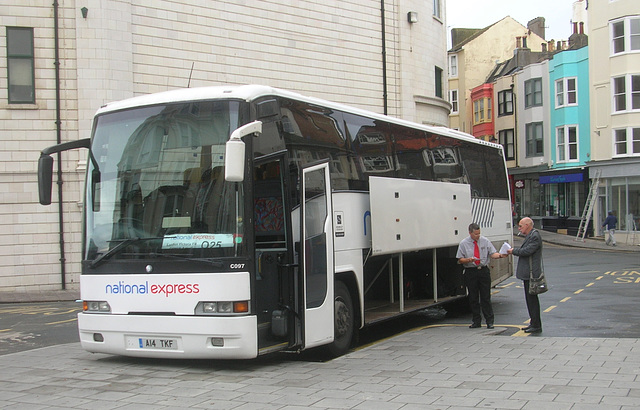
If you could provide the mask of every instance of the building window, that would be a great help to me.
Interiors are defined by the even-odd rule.
[[[569,162],[578,160],[578,139],[577,126],[573,125],[568,125],[556,128],[557,152],[556,158],[558,163]]]
[[[481,99],[474,101],[473,106],[474,104],[474,124],[476,124],[484,122],[484,99]]]
[[[457,55],[453,54],[449,56],[449,77],[454,78],[458,76],[458,72]]]
[[[450,90],[449,93],[449,100],[452,106],[452,113],[458,113],[458,91],[457,89],[455,90]]]
[[[526,143],[526,157],[535,157],[543,155],[543,122],[535,122],[533,123],[529,123],[525,125]]]
[[[441,0],[433,0],[433,16],[439,19],[441,19]]]
[[[514,133],[514,129],[503,130],[499,131],[499,143],[503,146],[506,160],[514,160],[515,158]]]
[[[623,231],[637,231],[640,227],[640,176],[625,176],[627,177],[610,178],[607,182],[607,205],[605,209],[614,210],[618,220],[618,228]]]
[[[473,102],[474,114],[474,125],[478,124],[492,121],[491,104],[491,98],[479,98]]]
[[[640,128],[627,127],[629,128],[615,129],[614,132],[614,156],[631,156],[640,155]]]
[[[524,82],[525,88],[525,108],[542,105],[542,78],[534,78]]]
[[[513,92],[510,90],[503,90],[498,93],[498,116],[509,115],[513,114]]]
[[[640,51],[640,17],[636,16],[633,16],[614,21],[610,23],[611,41],[611,46],[612,54],[617,54],[627,52],[631,52]]]
[[[560,79],[555,82],[556,88],[556,108],[573,105],[577,105],[577,81],[576,77],[566,78]]]
[[[35,103],[35,87],[34,58],[34,39],[33,28],[17,27],[6,27],[7,62],[8,92],[8,102],[11,104]]]
[[[435,93],[436,97],[443,98],[443,82],[442,75],[443,71],[442,68],[436,66],[435,69]]]
[[[612,78],[613,100],[613,112],[619,112],[635,110],[640,109],[640,75],[636,75],[626,74],[628,75]]]

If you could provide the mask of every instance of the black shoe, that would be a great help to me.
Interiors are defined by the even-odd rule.
[[[471,328],[480,328],[481,326],[481,324],[477,323],[473,323],[468,327]]]
[[[528,327],[524,327],[519,330],[525,331],[531,328],[531,326],[526,326]]]
[[[494,329],[494,325],[492,324],[487,324],[487,329]]]
[[[542,328],[537,328],[531,327],[523,331],[526,333],[540,333],[542,332]]]

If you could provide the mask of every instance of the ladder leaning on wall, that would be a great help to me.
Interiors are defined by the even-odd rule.
[[[636,236],[637,228],[638,228],[635,221],[633,217],[633,215],[629,215],[627,221],[627,225],[626,225],[628,230],[631,231],[627,236],[627,244],[636,245],[636,241],[637,235]]]
[[[597,169],[595,173],[593,178],[589,192],[582,215],[581,220],[575,240],[580,240],[584,242],[589,222],[591,218],[593,212],[593,208],[596,201],[598,197],[598,192],[599,184],[600,180],[601,170]]]

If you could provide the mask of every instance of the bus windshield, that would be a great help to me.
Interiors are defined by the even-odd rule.
[[[97,118],[91,147],[86,188],[84,258],[96,264],[101,261],[120,259],[140,259],[162,256],[174,256],[182,258],[210,258],[243,256],[246,251],[243,218],[244,191],[241,183],[226,182],[224,178],[224,149],[230,133],[243,122],[243,103],[238,101],[204,101],[143,107],[104,114]]]

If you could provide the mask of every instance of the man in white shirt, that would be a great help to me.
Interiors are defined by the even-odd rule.
[[[472,324],[468,327],[473,328],[480,328],[483,314],[489,330],[494,328],[494,315],[491,303],[491,283],[490,270],[488,265],[491,259],[496,259],[508,256],[498,253],[492,243],[485,237],[481,235],[479,224],[473,223],[469,225],[469,237],[467,237],[460,242],[457,253],[458,262],[464,266],[464,281],[467,288],[469,301],[472,312]]]

